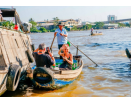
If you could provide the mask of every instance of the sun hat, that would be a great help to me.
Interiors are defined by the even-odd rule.
[[[66,25],[63,25],[61,21],[60,23],[59,21],[58,26],[60,25],[64,26]]]

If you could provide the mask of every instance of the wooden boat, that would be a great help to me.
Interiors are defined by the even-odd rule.
[[[72,83],[80,74],[82,70],[83,66],[83,62],[80,58],[82,57],[80,56],[74,56],[73,60],[74,62],[74,64],[72,66],[73,70],[59,70],[58,66],[62,63],[57,62],[62,60],[57,57],[55,57],[56,63],[56,67],[52,69],[50,68],[40,67],[36,68],[34,67],[31,69],[34,69],[33,73],[33,77],[32,81],[36,87],[38,87],[50,89],[57,89],[63,87]],[[76,64],[77,66],[77,67],[75,66]]]
[[[91,33],[92,36],[97,35],[103,35],[103,33],[101,32],[99,33]]]
[[[31,55],[32,51],[30,37],[31,36],[27,35],[26,34],[19,31],[6,29],[0,28],[0,97],[6,90],[11,91],[15,91],[18,85],[20,79],[24,76],[25,72],[30,66],[30,62],[33,62],[33,57]],[[18,14],[15,9],[4,9],[0,8],[3,13],[2,14],[3,17],[15,17],[15,23],[17,24],[21,24],[20,21]]]

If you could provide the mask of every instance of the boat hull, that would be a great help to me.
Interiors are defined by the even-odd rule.
[[[21,79],[23,75],[24,75],[26,70],[29,68],[30,64],[30,63],[25,52],[27,50],[26,43],[25,44],[24,46],[24,42],[29,42],[28,43],[28,47],[31,53],[32,51],[30,45],[31,45],[29,39],[28,35],[27,35],[23,33],[11,30],[4,29],[0,28],[0,40],[1,38],[0,43],[0,97],[7,89],[7,80],[8,74],[10,67],[10,63],[17,65],[19,65],[21,68],[21,75],[20,79]]]
[[[103,35],[103,33],[92,33],[94,34],[90,34],[93,35]]]
[[[75,70],[62,70],[64,71],[60,70],[54,70],[50,69],[51,72],[49,73],[53,73],[52,78],[53,76],[52,80],[47,83],[43,83],[43,84],[38,82],[33,79],[32,80],[32,81],[36,88],[37,87],[38,87],[50,89],[58,89],[68,85],[74,82],[74,81],[80,74],[82,70],[83,66],[83,62],[81,59],[81,64],[78,66],[80,67]],[[48,68],[47,70],[49,70]]]

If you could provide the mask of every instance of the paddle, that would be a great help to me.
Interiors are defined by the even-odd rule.
[[[76,46],[71,42],[67,39],[66,39],[64,35],[63,37],[68,41],[75,47],[82,53],[95,64],[97,65],[95,66],[99,66],[92,60],[83,52]]]
[[[54,36],[52,43],[50,47],[51,53],[52,51],[52,49],[53,43],[55,39],[55,38]]]

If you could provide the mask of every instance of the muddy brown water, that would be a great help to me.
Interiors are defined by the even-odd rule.
[[[122,96],[127,97],[131,97],[131,65],[129,60],[126,56],[125,52],[125,48],[127,48],[131,51],[131,28],[124,28],[122,29],[113,29],[97,30],[97,32],[103,32],[103,35],[93,36],[88,36],[90,35],[90,31],[78,31],[68,32],[68,38],[73,44],[78,45],[80,50],[81,50],[100,66],[96,67],[95,66],[87,57],[86,57],[79,52],[80,56],[81,55],[84,62],[84,66],[82,72],[78,78],[71,84],[61,89],[50,91],[43,90],[39,89],[33,89],[30,91],[25,91],[27,90],[21,91],[18,90],[14,92],[5,91],[7,92],[2,96],[16,97],[17,96],[23,97],[27,96],[34,97],[120,97]],[[36,49],[40,43],[45,43],[49,48],[53,39],[53,34],[52,32],[50,33],[35,33],[29,34],[31,37],[32,41],[35,45]],[[53,46],[53,52],[54,56],[57,56],[58,51],[57,44],[57,39],[55,39]],[[73,55],[77,54],[76,53],[76,48],[74,48],[71,44],[70,50]]]

